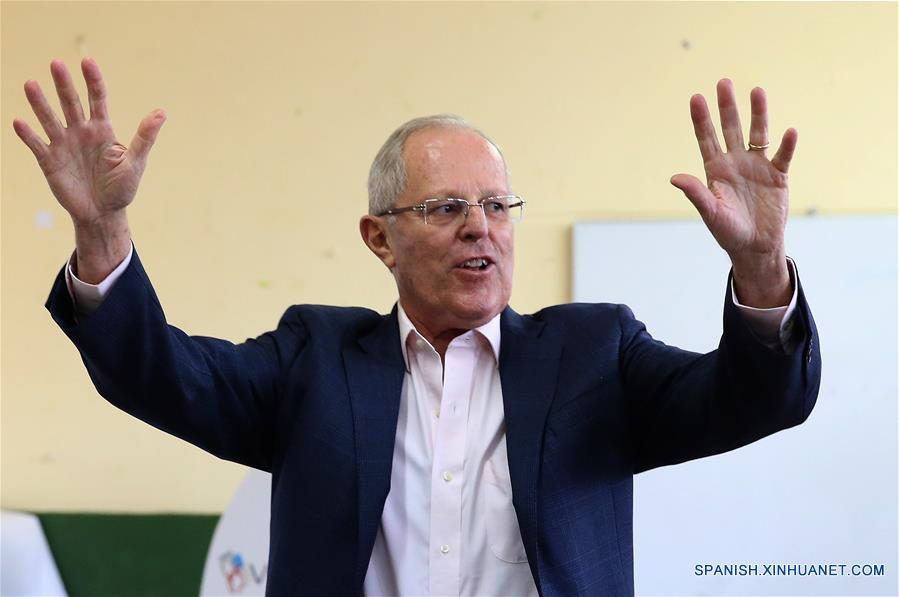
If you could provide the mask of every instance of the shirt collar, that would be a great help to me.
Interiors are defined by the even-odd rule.
[[[420,338],[426,342],[428,342],[416,329],[407,315],[401,303],[397,302],[399,332],[400,334],[402,352],[407,372],[411,371],[411,366],[407,352],[407,343],[411,334],[415,338]],[[500,323],[501,313],[500,313],[483,325],[475,328],[471,331],[476,332],[486,339],[490,346],[496,363],[498,364],[500,350],[501,328]]]

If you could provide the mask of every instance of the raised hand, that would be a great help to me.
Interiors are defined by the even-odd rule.
[[[68,69],[62,61],[56,60],[51,63],[51,71],[66,123],[64,127],[52,109],[37,82],[32,80],[25,83],[25,94],[49,141],[49,145],[23,120],[15,118],[13,125],[16,133],[33,153],[56,199],[70,215],[75,227],[79,277],[88,281],[99,281],[86,278],[103,278],[123,259],[130,247],[130,235],[124,210],[134,199],[150,150],[165,119],[164,111],[154,110],[142,120],[128,148],[118,142],[109,119],[106,101],[106,87],[95,60],[86,58],[80,63],[88,91],[90,118],[85,118],[82,106]]]
[[[779,148],[771,160],[765,156],[768,145],[767,104],[764,90],[755,87],[750,94],[752,112],[748,148],[745,144],[732,82],[724,78],[717,85],[718,105],[726,152],[720,147],[705,100],[701,95],[694,95],[690,102],[691,117],[704,164],[707,184],[688,174],[676,174],[670,182],[683,191],[696,208],[715,239],[731,258],[739,297],[745,304],[757,307],[770,307],[788,304],[791,292],[791,285],[785,257],[784,234],[788,211],[788,169],[797,143],[798,133],[791,127],[784,134]]]

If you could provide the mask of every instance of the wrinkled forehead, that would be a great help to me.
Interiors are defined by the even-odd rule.
[[[475,131],[461,127],[433,127],[414,132],[407,140],[404,149],[404,155],[407,177],[406,194],[419,199],[428,196],[452,195],[470,199],[496,194],[504,194],[509,192],[505,165],[502,156],[495,146]]]

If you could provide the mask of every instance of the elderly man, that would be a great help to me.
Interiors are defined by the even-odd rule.
[[[633,595],[632,476],[641,471],[729,450],[804,421],[815,403],[820,373],[817,333],[792,264],[784,255],[784,232],[788,202],[787,171],[798,137],[790,128],[772,160],[768,160],[765,92],[753,89],[749,144],[746,150],[730,81],[718,83],[718,103],[727,152],[719,147],[704,99],[695,95],[689,103],[709,186],[686,174],[671,178],[693,203],[734,266],[726,291],[723,334],[718,350],[701,356],[655,342],[625,305],[562,305],[525,317],[508,308],[514,260],[513,226],[525,203],[509,189],[504,160],[496,144],[457,117],[431,117],[410,121],[391,135],[374,160],[369,181],[370,211],[359,221],[363,241],[394,275],[399,293],[396,308],[387,316],[366,309],[295,306],[287,310],[276,330],[239,345],[206,337],[191,337],[168,324],[132,243],[125,215],[165,116],[158,110],[145,117],[129,147],[117,143],[107,116],[104,84],[97,65],[87,58],[81,65],[89,92],[90,118],[86,120],[67,69],[58,60],[50,66],[67,124],[62,126],[34,80],[24,84],[27,97],[50,142],[49,146],[20,119],[14,129],[35,155],[56,198],[71,215],[76,233],[76,253],[57,279],[47,304],[56,322],[76,344],[99,392],[111,403],[218,456],[273,473],[268,595],[312,594]]]

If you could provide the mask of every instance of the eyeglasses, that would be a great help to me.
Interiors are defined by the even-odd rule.
[[[413,211],[420,212],[423,216],[426,224],[444,226],[466,222],[471,207],[480,207],[489,223],[498,224],[504,224],[520,221],[523,216],[523,208],[526,203],[519,195],[504,195],[484,198],[479,200],[475,203],[470,203],[466,200],[453,197],[429,199],[420,204],[405,207],[388,209],[377,214],[378,216],[391,215]]]

